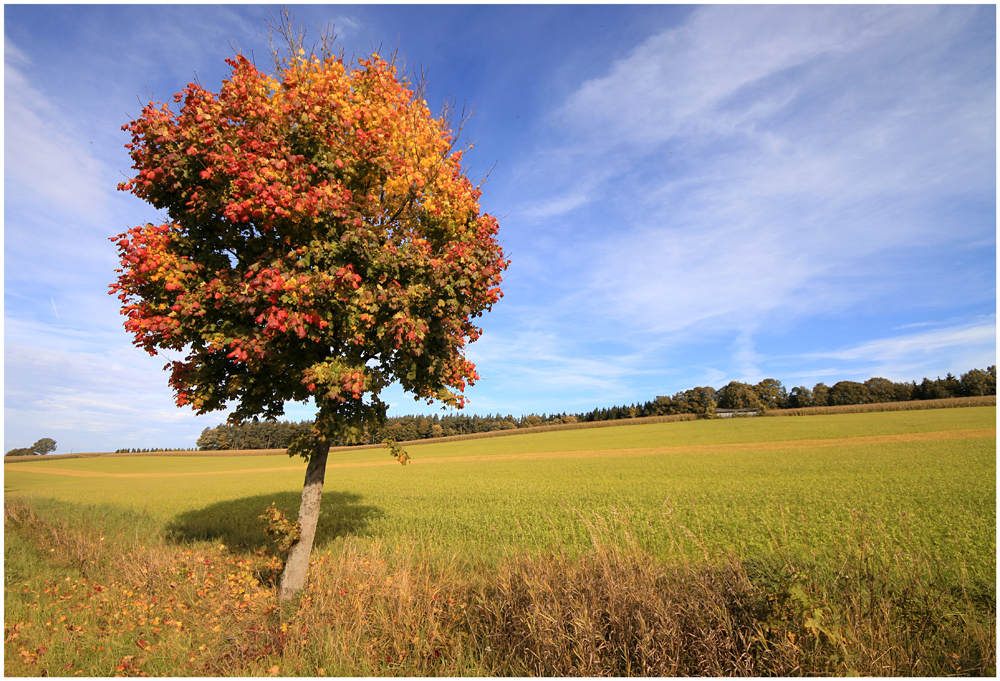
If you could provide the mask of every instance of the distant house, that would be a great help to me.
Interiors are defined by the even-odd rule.
[[[759,409],[716,409],[715,414],[716,418],[750,417],[754,417],[759,416],[760,412]]]

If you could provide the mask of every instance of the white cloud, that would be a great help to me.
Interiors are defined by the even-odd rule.
[[[27,192],[40,198],[50,208],[94,222],[99,221],[106,216],[108,173],[101,163],[92,157],[82,142],[77,126],[69,112],[61,111],[26,76],[23,68],[28,65],[28,58],[9,38],[5,38],[4,93],[4,140],[5,192],[9,201],[21,192]]]
[[[104,353],[43,349],[7,343],[5,347],[5,449],[32,443],[39,437],[53,437],[60,442],[60,451],[104,451],[116,445],[105,436],[113,435],[118,446],[154,446],[193,447],[201,430],[224,420],[224,415],[198,417],[188,408],[174,406],[166,380],[167,373],[159,369],[165,360],[139,357],[137,351],[124,347]],[[154,442],[141,436],[155,434]]]
[[[30,64],[30,57],[24,51],[19,48],[8,39],[5,39],[4,51],[5,61],[6,63],[22,65]]]

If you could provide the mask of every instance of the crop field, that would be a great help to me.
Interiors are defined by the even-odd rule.
[[[407,445],[412,464],[402,467],[381,448],[331,452],[309,588],[294,612],[278,609],[272,583],[280,562],[258,516],[272,503],[295,517],[305,464],[285,456],[142,456],[33,461],[5,465],[5,671],[8,675],[221,674],[243,675],[800,674],[922,675],[995,673],[996,495],[996,407],[660,423]],[[707,648],[694,657],[668,646],[669,630],[698,638]],[[623,614],[653,599],[664,607],[631,619]],[[696,592],[713,601],[679,604]]]

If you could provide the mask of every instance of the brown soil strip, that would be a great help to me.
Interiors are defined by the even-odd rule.
[[[93,471],[88,471],[59,468],[47,465],[43,466],[19,465],[11,470],[79,477],[145,478],[196,476],[251,472],[268,472],[294,470],[304,470],[303,466],[293,467],[279,467],[248,469],[237,469],[217,471],[177,472],[135,473],[112,473]]]
[[[640,448],[545,452],[510,454],[456,456],[421,459],[410,459],[413,464],[491,460],[525,460],[549,458],[588,458],[618,456],[642,456],[666,454],[697,453],[709,454],[737,451],[783,451],[801,449],[821,449],[839,447],[852,444],[865,445],[996,437],[996,428],[983,428],[888,435],[802,440],[672,446]],[[37,466],[19,464],[13,470],[79,477],[149,478],[168,477],[180,477],[303,470],[303,466],[293,466],[215,471],[140,473],[112,473],[55,468],[50,465]],[[398,465],[394,460],[381,461],[338,463],[328,464],[327,468],[341,468]]]

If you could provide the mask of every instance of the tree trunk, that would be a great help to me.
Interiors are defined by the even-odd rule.
[[[279,590],[279,602],[284,603],[291,599],[306,584],[309,558],[312,549],[320,512],[321,500],[327,459],[330,447],[329,441],[325,439],[318,440],[315,453],[310,457],[306,473],[298,517],[300,536],[289,552],[281,578]]]

